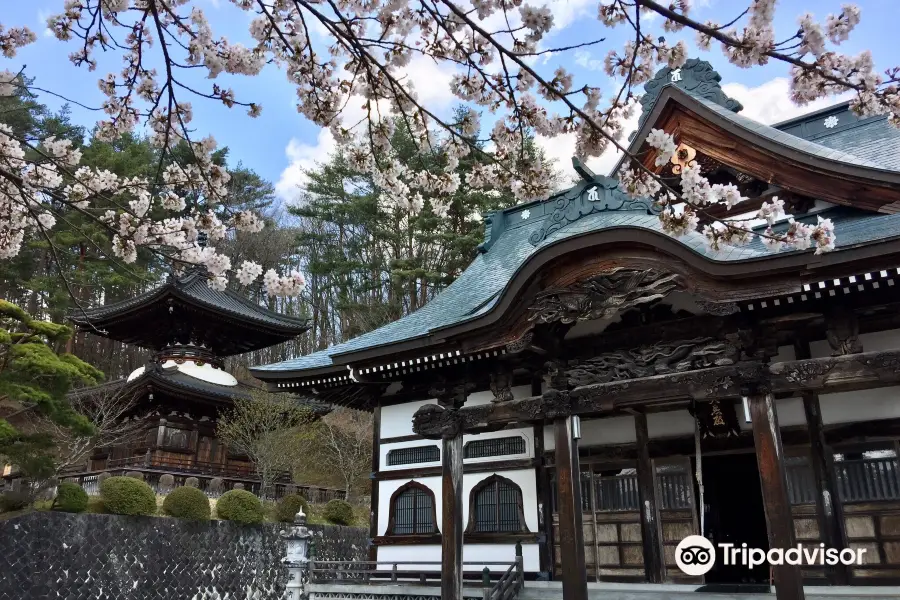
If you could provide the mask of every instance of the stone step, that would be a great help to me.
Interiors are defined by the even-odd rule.
[[[588,583],[588,592],[590,600],[774,600],[775,594],[766,592],[758,586],[721,586],[712,590],[695,585]],[[806,600],[897,600],[900,596],[896,588],[883,586],[828,587],[810,586],[805,588]],[[519,595],[519,600],[563,600],[562,588],[560,582],[526,582],[525,587]]]

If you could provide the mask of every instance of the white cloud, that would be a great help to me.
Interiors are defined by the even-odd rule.
[[[301,189],[307,182],[308,178],[304,172],[327,160],[330,153],[336,149],[336,143],[329,129],[323,129],[319,131],[315,145],[306,144],[293,137],[289,142],[285,151],[290,164],[283,170],[275,187],[276,195],[291,205],[297,200]]]
[[[43,10],[39,10],[37,14],[37,18],[39,25],[42,30],[42,35],[45,37],[54,37],[53,33],[49,27],[47,27],[47,23],[48,19],[56,13],[52,11]]]
[[[588,51],[583,49],[575,50],[575,63],[580,66],[589,70],[596,71],[600,71],[604,70],[604,62],[605,61],[593,58],[593,55]]]
[[[565,186],[570,185],[576,175],[573,170],[571,160],[575,152],[576,137],[574,133],[570,133],[552,138],[536,136],[536,142],[543,150],[547,158],[556,160],[556,168],[563,175],[561,184]],[[587,166],[596,174],[606,176],[616,164],[621,157],[621,153],[611,144],[600,157],[592,157],[586,161]],[[637,126],[640,111],[635,111],[634,115],[630,118],[625,127],[626,134],[619,141],[620,145],[627,146],[627,137]]]
[[[798,106],[790,98],[790,84],[787,78],[779,77],[754,87],[749,87],[739,83],[730,83],[722,86],[723,91],[729,96],[739,101],[744,107],[740,114],[765,124],[772,124],[830,106],[847,97],[835,97],[820,99],[804,106]]]

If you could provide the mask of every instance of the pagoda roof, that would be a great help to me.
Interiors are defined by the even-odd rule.
[[[240,382],[234,386],[221,385],[196,378],[181,372],[174,368],[163,368],[155,364],[148,364],[146,370],[141,375],[130,380],[122,379],[76,390],[70,393],[77,396],[92,395],[106,392],[143,394],[153,391],[188,401],[200,402],[225,407],[231,406],[234,401],[240,399],[251,399],[254,391],[263,391],[259,387]],[[298,404],[307,406],[320,416],[330,412],[330,406],[309,397],[294,396]]]
[[[712,275],[747,277],[770,270],[794,269],[803,272],[880,255],[900,254],[900,215],[892,204],[900,199],[900,131],[890,126],[885,117],[856,118],[845,103],[773,126],[764,125],[737,113],[741,106],[723,94],[710,92],[710,84],[698,87],[702,94],[665,84],[656,90],[630,146],[636,151],[664,111],[679,108],[703,123],[715,124],[753,148],[774,158],[827,188],[834,182],[854,191],[831,199],[816,195],[818,209],[794,217],[798,222],[816,223],[819,216],[833,220],[836,238],[835,253],[813,257],[813,249],[769,251],[757,237],[748,245],[717,252],[708,248],[704,237],[695,231],[678,239],[665,235],[650,200],[632,200],[619,189],[615,179],[592,174],[579,163],[575,164],[583,181],[546,199],[497,211],[485,219],[485,240],[473,262],[452,284],[414,313],[358,337],[316,353],[250,369],[255,378],[271,381],[344,373],[354,364],[410,351],[439,352],[451,336],[470,331],[496,317],[516,292],[514,283],[566,249],[601,244],[635,244],[656,248],[693,264]],[[773,227],[787,229],[787,217]]]
[[[260,349],[291,339],[308,330],[308,319],[280,314],[258,305],[230,289],[223,291],[214,290],[207,285],[208,277],[204,270],[195,268],[180,276],[171,275],[164,285],[122,301],[95,308],[73,311],[69,319],[82,330],[120,341],[159,351],[174,342],[203,344],[218,356],[227,356]]]

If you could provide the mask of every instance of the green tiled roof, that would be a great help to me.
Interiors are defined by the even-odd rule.
[[[424,336],[440,328],[458,324],[488,312],[515,273],[529,257],[557,241],[601,230],[632,228],[661,232],[658,217],[638,211],[612,211],[590,214],[560,229],[535,246],[528,240],[550,216],[545,214],[539,218],[530,216],[524,224],[505,230],[486,253],[479,254],[458,279],[430,302],[414,313],[378,329],[323,351],[281,362],[253,368],[253,373],[264,378],[266,373],[317,369],[331,366],[333,354],[356,351]],[[900,214],[890,215],[875,214],[843,207],[835,207],[818,214],[834,219],[838,249],[900,235]],[[678,240],[695,252],[717,261],[742,261],[770,255],[758,239],[746,247],[729,249],[721,253],[715,253],[707,249],[702,237],[695,233]],[[817,215],[808,215],[799,220],[815,220]]]
[[[486,225],[486,240],[480,253],[454,283],[416,312],[378,329],[323,351],[277,363],[253,368],[252,373],[261,378],[279,373],[331,368],[333,356],[419,338],[444,328],[460,324],[489,312],[513,277],[529,257],[558,241],[602,230],[633,229],[662,233],[658,217],[637,205],[612,202],[605,206],[590,205],[555,229],[554,213],[562,200],[582,195],[591,184],[583,182],[544,201],[514,207],[493,215],[492,223]],[[695,101],[738,126],[786,147],[820,158],[854,166],[886,170],[900,170],[900,132],[888,125],[885,118],[851,119],[845,104],[773,126],[767,126],[734,112],[734,108],[683,91],[689,101]],[[846,207],[831,207],[817,214],[834,220],[838,249],[900,236],[900,215],[877,214]],[[677,240],[694,252],[716,262],[745,261],[771,255],[758,238],[747,246],[715,253],[708,249],[701,235],[694,233]],[[833,114],[837,114],[838,126],[826,127],[823,120]],[[796,220],[816,222],[816,213]],[[545,236],[542,231],[553,231]]]
[[[870,117],[859,117],[849,109],[848,103],[843,103],[836,106],[773,126],[790,134],[829,148],[845,152],[878,165],[882,168],[900,171],[900,130],[889,123],[886,114]]]

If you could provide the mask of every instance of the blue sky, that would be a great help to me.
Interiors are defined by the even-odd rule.
[[[259,102],[264,110],[258,119],[247,118],[243,110],[225,108],[214,102],[193,98],[196,132],[213,135],[221,144],[230,148],[232,165],[239,161],[277,184],[280,197],[290,201],[303,179],[300,170],[326,158],[334,143],[327,131],[323,132],[295,111],[295,91],[278,68],[268,66],[259,77],[220,76],[216,83],[233,88],[240,100]],[[38,33],[39,41],[21,50],[14,60],[0,57],[0,69],[17,70],[27,64],[26,74],[36,78],[36,84],[96,107],[102,100],[96,81],[108,71],[120,69],[120,54],[104,58],[95,73],[72,66],[67,57],[76,47],[43,34],[45,19],[62,9],[63,0],[0,0],[3,4],[2,23],[6,26],[27,25]],[[550,7],[558,23],[566,24],[545,41],[545,47],[568,45],[606,35],[607,41],[587,52],[554,56],[538,65],[549,74],[561,63],[574,74],[576,85],[587,82],[605,88],[605,97],[614,94],[616,83],[602,72],[602,61],[609,48],[620,48],[631,33],[629,29],[606,30],[596,18],[597,0],[535,0]],[[754,69],[741,69],[728,65],[717,46],[705,54],[695,50],[692,34],[686,36],[692,55],[710,61],[720,73],[727,93],[744,103],[746,115],[771,123],[835,102],[831,99],[806,108],[793,107],[787,97],[787,66],[778,62]],[[896,39],[897,0],[861,0],[862,22],[839,50],[851,54],[870,49],[880,70],[900,64],[900,53]],[[455,102],[446,85],[451,74],[424,59],[414,61],[408,72],[421,98],[439,112],[448,113]],[[232,6],[227,0],[196,0],[211,22],[216,33],[234,41],[247,41],[248,15]],[[746,3],[727,0],[694,0],[691,15],[700,20],[726,21],[736,16],[736,8]],[[814,3],[797,0],[779,0],[776,27],[778,40],[791,35],[796,29],[796,19]],[[549,155],[567,164],[573,143],[572,139],[540,140]],[[840,9],[840,0],[819,0],[812,11],[820,19]],[[73,106],[74,120],[89,126],[97,120],[97,114]],[[594,168],[603,171],[615,161],[612,154],[593,161]],[[46,95],[40,99],[51,106],[61,105],[62,101]],[[211,84],[198,78],[191,83],[202,86]],[[650,22],[660,31],[661,19]],[[677,41],[683,33],[668,37]]]

